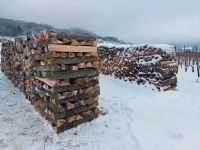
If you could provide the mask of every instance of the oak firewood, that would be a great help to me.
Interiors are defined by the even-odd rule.
[[[51,41],[52,44],[65,44],[63,42],[55,38],[52,38]]]
[[[61,57],[61,53],[59,52],[52,52],[52,57]]]
[[[78,66],[73,66],[75,65],[71,66],[71,69],[69,69],[75,71],[78,70]]]
[[[71,40],[71,44],[69,45],[74,46],[80,46],[80,43],[77,41],[73,39]]]
[[[74,104],[67,102],[66,107],[69,109],[74,109],[76,106]]]
[[[60,81],[60,86],[63,86],[70,85],[70,80],[69,79],[65,79]]]
[[[94,66],[89,62],[89,63],[84,64],[86,65],[86,68],[90,68]]]

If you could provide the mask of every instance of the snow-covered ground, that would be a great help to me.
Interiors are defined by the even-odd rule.
[[[128,83],[111,77],[100,76],[101,95],[100,96],[100,106],[103,112],[98,118],[89,123],[86,123],[58,135],[54,133],[48,123],[39,114],[35,112],[33,108],[25,98],[21,92],[11,84],[1,72],[0,75],[0,149],[5,150],[41,150],[45,149],[52,150],[122,150],[200,150],[200,91],[199,93],[200,83],[196,83],[196,73],[188,72],[186,73],[181,69],[178,74],[178,87],[174,90],[164,92],[160,92],[156,90],[151,90],[151,88]]]

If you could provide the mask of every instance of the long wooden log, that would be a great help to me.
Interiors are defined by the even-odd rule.
[[[65,71],[53,72],[50,74],[47,72],[43,72],[42,77],[52,79],[64,79],[68,78],[72,79],[77,78],[87,77],[91,77],[98,76],[98,70],[96,69],[90,68],[86,68],[88,69],[82,69],[75,71]]]
[[[49,51],[52,52],[86,52],[97,53],[97,49],[96,47],[86,46],[75,46],[67,45],[63,45],[49,44],[48,47]]]
[[[83,123],[88,122],[98,117],[98,114],[94,114],[94,115],[88,117],[81,120],[75,121],[71,123],[66,123],[60,126],[55,126],[54,129],[55,132],[58,133],[65,131],[65,130],[73,128]]]
[[[52,59],[52,64],[69,64],[67,65],[74,64],[82,63],[93,62],[97,62],[98,60],[98,58],[96,57],[75,57],[73,58],[56,58]]]
[[[77,107],[73,109],[60,113],[58,112],[54,112],[52,116],[52,119],[55,121],[59,119],[60,119],[74,115],[84,111],[89,110],[98,106],[98,102],[92,105],[88,105]],[[50,109],[52,109],[51,107]]]
[[[86,99],[92,97],[94,97],[100,95],[100,90],[90,93],[82,94],[72,97],[68,98],[64,98],[57,101],[59,102],[56,103],[61,104],[67,102],[65,101],[69,102],[73,102],[77,101],[81,99]]]
[[[53,90],[55,93],[69,91],[73,91],[74,90],[86,88],[92,86],[99,84],[99,81],[98,80],[95,80],[81,84],[77,84],[69,85],[61,87],[55,87]]]
[[[51,64],[52,65],[46,65],[38,66],[37,69],[39,71],[59,71],[59,70],[56,65],[59,64],[71,65],[73,64],[75,65],[81,63],[96,62],[99,60],[95,57],[76,57],[72,58],[55,58],[49,59],[51,60],[47,62]]]

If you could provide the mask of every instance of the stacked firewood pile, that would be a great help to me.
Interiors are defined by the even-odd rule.
[[[1,62],[3,65],[1,67],[1,71],[4,72],[7,77],[11,80],[12,80],[12,62],[10,61],[13,57],[14,53],[13,55],[12,51],[15,51],[14,46],[14,42],[9,40],[10,41],[5,42],[7,43],[2,43],[2,46],[3,48],[1,52]]]
[[[9,41],[2,44],[2,70],[5,74],[26,96],[31,102],[36,110],[50,122],[57,133],[76,126],[80,124],[91,120],[97,117],[99,112],[98,105],[98,96],[100,93],[98,74],[99,76],[98,65],[98,57],[96,45],[96,39],[87,35],[80,34],[72,34],[49,32],[39,32],[41,33],[36,33],[31,36],[21,37],[15,39],[15,43]]]
[[[98,47],[99,58],[100,66],[100,70],[103,74],[108,75],[112,75],[117,78],[122,79],[126,81],[135,81],[139,84],[143,84],[147,83],[152,84],[157,88],[160,90],[166,90],[170,88],[176,87],[177,83],[177,81],[176,74],[178,69],[177,65],[174,60],[175,53],[168,53],[160,48],[151,47],[147,45],[143,45],[145,46],[126,48],[118,48],[114,47],[110,48],[105,46],[102,46]]]

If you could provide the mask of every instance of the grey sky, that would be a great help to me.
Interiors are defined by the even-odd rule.
[[[0,17],[42,23],[48,24],[58,28],[65,28],[78,27],[86,29],[103,36],[107,35],[116,36],[127,41],[140,43],[147,42],[152,42],[156,43],[165,42],[174,42],[183,41],[187,42],[200,40],[200,0],[0,0]]]

